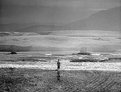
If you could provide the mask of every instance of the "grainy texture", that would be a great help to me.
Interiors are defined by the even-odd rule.
[[[121,88],[121,73],[112,72],[108,72],[90,71],[60,71],[60,81],[57,81],[56,75],[56,71],[43,70],[31,69],[13,69],[13,71],[12,71],[9,69],[0,69],[0,88],[0,92],[4,92],[4,90],[10,90],[6,92],[120,92]]]

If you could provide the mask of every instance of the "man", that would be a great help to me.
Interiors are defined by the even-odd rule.
[[[60,63],[58,58],[57,65],[57,69],[60,69]]]
[[[58,58],[57,65],[57,80],[60,81],[60,73],[59,68],[60,70],[60,63]]]

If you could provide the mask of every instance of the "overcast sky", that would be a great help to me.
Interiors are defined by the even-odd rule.
[[[62,25],[70,23],[77,20],[83,19],[88,17],[92,14],[102,10],[105,10],[116,7],[121,6],[121,0],[0,0],[2,5],[0,15],[0,21],[2,21],[2,23],[38,23],[42,25],[52,25],[54,24],[58,25]]]

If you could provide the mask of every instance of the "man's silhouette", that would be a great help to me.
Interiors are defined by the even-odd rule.
[[[59,68],[60,70],[60,63],[58,58],[57,65],[57,80],[60,81],[60,73]]]
[[[60,69],[60,63],[58,58],[57,65],[57,69]]]

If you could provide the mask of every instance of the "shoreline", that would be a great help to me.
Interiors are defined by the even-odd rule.
[[[121,63],[119,62],[110,62],[112,63],[106,62],[83,62],[81,63],[61,63],[61,67],[60,70],[72,71],[83,70],[88,70],[95,71],[93,70],[102,71],[108,71],[121,72]],[[0,64],[0,68],[20,68],[35,69],[50,70],[56,70],[57,68],[56,62],[55,64],[54,62],[52,63],[45,62],[41,63],[42,62],[32,63],[26,62],[26,64],[24,63],[16,63],[18,64],[14,63]]]

